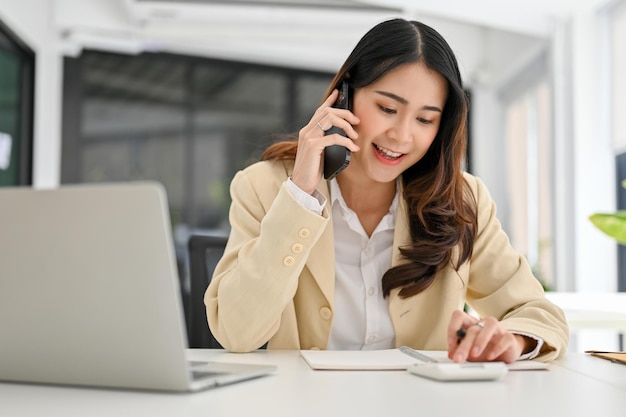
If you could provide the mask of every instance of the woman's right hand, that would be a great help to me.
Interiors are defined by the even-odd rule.
[[[356,153],[360,149],[353,141],[359,137],[353,125],[359,124],[359,120],[351,111],[332,107],[338,96],[338,90],[334,90],[315,112],[308,124],[299,131],[298,148],[291,180],[301,189],[310,194],[314,192],[321,178],[323,170],[323,158],[324,148],[331,145],[341,145]],[[347,138],[339,134],[325,135],[325,132],[333,126],[342,129],[348,136]]]

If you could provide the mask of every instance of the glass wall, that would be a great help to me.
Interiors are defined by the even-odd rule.
[[[31,184],[32,178],[33,109],[34,53],[25,45],[0,21],[0,186],[26,185]]]
[[[142,180],[154,180],[162,182],[167,190],[176,240],[184,246],[190,233],[228,234],[229,184],[235,172],[256,161],[266,146],[287,134],[294,133],[307,122],[319,104],[333,74],[329,74],[165,54],[146,54],[131,56],[89,51],[76,58],[66,58],[64,65],[64,85],[62,183],[107,182]]]

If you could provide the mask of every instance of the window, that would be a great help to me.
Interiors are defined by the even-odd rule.
[[[32,181],[33,108],[34,64],[35,60],[33,51],[20,41],[1,21],[0,24],[0,186],[25,185],[30,185]]]
[[[235,172],[258,159],[263,149],[286,133],[293,133],[306,123],[320,102],[333,75],[329,74],[158,53],[132,56],[90,51],[77,58],[66,58],[64,66],[64,110],[62,162],[62,183],[156,180],[164,184],[167,191],[175,234],[179,246],[185,245],[190,233],[199,231],[215,234],[228,234],[229,184]]]
[[[549,85],[544,81],[532,87],[507,107],[506,120],[506,132],[508,179],[508,188],[510,192],[510,221],[511,229],[510,236],[512,245],[526,256],[536,277],[548,288],[554,288],[554,243],[552,219],[553,212],[551,170],[551,124],[550,109],[551,103]]]

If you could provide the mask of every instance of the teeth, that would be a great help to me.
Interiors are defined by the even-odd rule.
[[[377,145],[375,145],[378,150],[386,156],[394,159],[399,157],[403,154],[401,153],[393,152],[387,149],[381,147]]]

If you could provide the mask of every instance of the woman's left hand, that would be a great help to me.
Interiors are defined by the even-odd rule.
[[[524,351],[529,340],[523,336],[514,334],[504,329],[496,318],[490,317],[479,319],[461,311],[455,311],[452,316],[448,328],[448,357],[458,364],[467,361],[500,361],[511,363],[517,360]],[[460,330],[461,336],[457,335]]]

